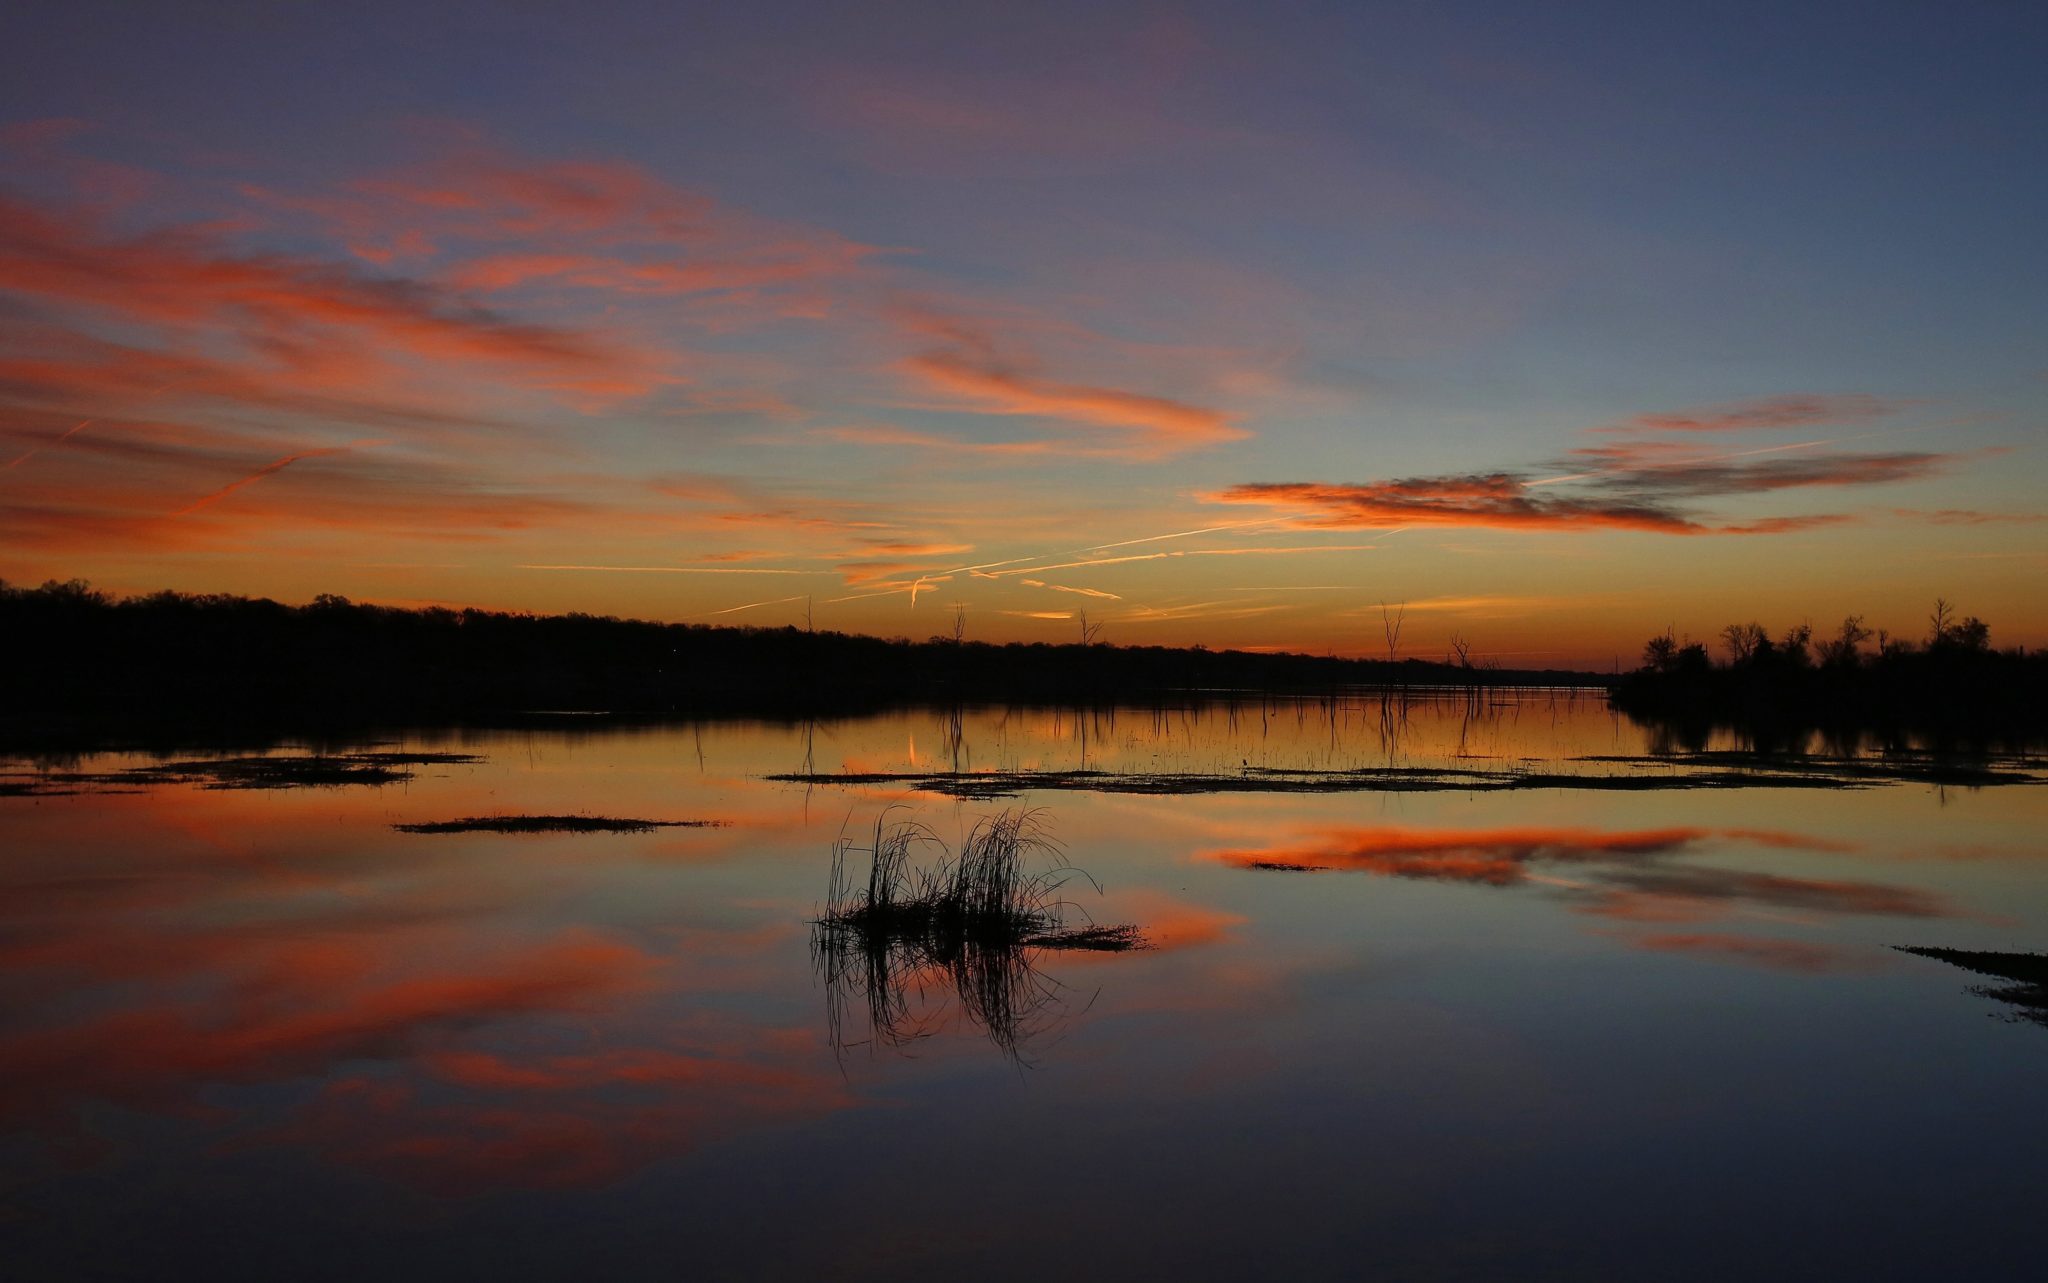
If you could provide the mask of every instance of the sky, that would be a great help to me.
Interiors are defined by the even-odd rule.
[[[1504,666],[1631,666],[1653,632],[1708,638],[1735,620],[1832,631],[1845,615],[1916,637],[1937,595],[1991,623],[1993,644],[2048,645],[2048,9],[2023,4],[685,4],[110,4],[17,0],[0,29],[0,579],[84,578],[117,594],[168,589],[732,623],[1000,641],[1101,641],[1383,655],[1397,614],[1399,655],[1439,659],[1456,640]]]

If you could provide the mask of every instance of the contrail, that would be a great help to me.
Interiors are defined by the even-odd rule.
[[[1321,552],[1342,552],[1376,550],[1377,544],[1350,544],[1346,545],[1322,545],[1174,550],[1024,567],[1000,572],[992,578],[1035,573],[1041,571],[1192,557],[1254,555],[1279,555]]]
[[[1347,545],[1288,548],[1213,549],[1159,552],[1048,564],[1028,565],[1062,553],[1043,553],[939,570],[920,577],[908,586],[828,600],[830,604],[908,592],[911,610],[926,585],[944,582],[947,577],[963,573],[993,579],[1039,571],[1155,560],[1187,556],[1242,555],[1269,553],[1370,550],[1374,545]],[[1284,524],[1290,518],[1278,517],[1239,522],[1088,546],[1073,551],[1085,553],[1223,531]],[[1401,533],[1405,528],[1374,532],[1381,536]]]
[[[5,465],[5,470],[12,470],[30,459],[43,450],[60,444],[86,427],[98,421],[96,418],[89,418],[81,421],[49,441],[32,447]]]
[[[311,450],[287,456],[268,465],[247,476],[235,481],[175,512],[171,516],[182,517],[216,502],[230,494],[278,472],[295,463],[312,458],[345,453],[356,447],[352,445]]]
[[[1288,518],[1270,518],[1232,523],[1185,531],[1088,546],[1074,551],[1081,552],[1092,552],[1144,543],[1181,538],[1227,530],[1278,524]]]
[[[767,605],[784,604],[806,599],[804,594],[784,598],[755,602],[709,612],[699,617],[708,618],[743,611]]]

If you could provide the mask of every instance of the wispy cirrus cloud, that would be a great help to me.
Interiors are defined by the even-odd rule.
[[[1576,452],[1575,456],[1612,461],[1612,466],[1585,478],[1589,484],[1610,491],[1704,497],[1756,494],[1795,488],[1874,485],[1928,479],[1972,455],[1918,451],[1882,452],[1827,452],[1738,462],[1722,458],[1644,457],[1637,451]]]
[[[1506,473],[1409,478],[1367,483],[1288,482],[1243,483],[1203,496],[1211,502],[1265,507],[1284,513],[1293,526],[1326,529],[1373,529],[1397,526],[1474,527],[1519,530],[1615,529],[1691,535],[1714,532],[1712,528],[1658,503],[1575,497],[1532,490],[1527,477]]]
[[[1938,477],[1959,464],[1996,451],[1842,450],[1830,438],[1730,449],[1700,449],[1701,436],[1862,422],[1893,414],[1912,402],[1861,394],[1794,394],[1673,412],[1648,413],[1586,431],[1596,442],[1569,449],[1548,474],[1520,468],[1355,482],[1247,482],[1204,495],[1211,502],[1268,506],[1293,527],[1367,529],[1390,526],[1456,527],[1530,531],[1615,530],[1678,535],[1750,535],[1784,533],[1855,520],[1848,514],[1796,513],[1731,520],[1700,509],[1712,502],[1791,490],[1900,484]]]
[[[794,301],[807,287],[845,279],[882,251],[824,229],[763,218],[670,183],[636,165],[603,159],[552,160],[520,156],[473,138],[397,170],[346,182],[339,190],[306,195],[248,186],[244,194],[267,208],[311,218],[341,237],[356,257],[381,266],[404,261],[431,263],[439,281],[458,289],[491,294],[536,285],[658,296],[723,295],[768,316],[815,312],[816,300]]]
[[[924,312],[904,312],[900,321],[907,333],[925,343],[921,351],[901,362],[900,369],[925,391],[948,397],[957,408],[985,414],[1031,417],[1109,429],[1127,435],[1109,443],[1112,448],[1143,457],[1162,457],[1244,438],[1250,434],[1222,411],[1165,396],[1063,379],[1046,372],[1035,358],[1005,342],[984,325]],[[1090,440],[1083,448],[1101,449],[1104,443]]]
[[[0,287],[11,293],[78,307],[111,319],[159,327],[183,338],[206,330],[233,336],[251,361],[290,363],[298,344],[319,341],[352,343],[387,355],[488,366],[500,376],[602,397],[645,393],[660,382],[655,360],[629,347],[553,325],[521,321],[478,307],[421,279],[368,276],[340,263],[302,256],[236,250],[210,229],[178,226],[131,234],[108,227],[85,211],[43,208],[19,199],[0,196]]]
[[[630,532],[661,520],[659,501],[636,513],[609,494],[618,484],[589,469],[564,485],[534,482],[536,460],[593,456],[561,417],[792,414],[763,376],[773,363],[749,353],[711,359],[676,342],[676,326],[649,323],[658,312],[712,330],[819,314],[876,251],[827,231],[755,217],[616,161],[556,161],[519,156],[467,137],[410,166],[295,193],[184,174],[175,199],[150,204],[100,198],[95,168],[66,151],[92,132],[75,121],[0,138],[38,182],[0,197],[0,457],[9,484],[33,487],[0,518],[14,549],[116,556],[209,546],[238,529],[276,538],[357,520],[378,537],[487,537],[609,507]],[[263,497],[290,477],[288,506]],[[372,456],[329,468],[337,453]]]
[[[1581,453],[1573,462],[1607,465],[1561,477],[1537,477],[1515,472],[1418,477],[1362,483],[1289,482],[1240,484],[1204,496],[1212,502],[1263,506],[1280,512],[1299,528],[1372,529],[1391,526],[1501,529],[1523,531],[1617,530],[1689,536],[1785,533],[1853,520],[1845,514],[1793,514],[1738,520],[1719,519],[1679,506],[1678,501],[1724,499],[1801,488],[1870,486],[1928,479],[1971,456],[1937,452],[1832,453],[1746,462],[1653,455],[1648,462],[1640,452],[1620,449]]]
[[[1683,410],[1639,414],[1623,422],[1593,430],[1605,433],[1667,432],[1693,433],[1779,430],[1866,422],[1892,414],[1911,403],[1864,394],[1792,394]]]
[[[1891,510],[1891,515],[1910,520],[1918,520],[1938,525],[1974,526],[1992,524],[2036,524],[2048,522],[2048,513],[2010,512],[1954,508],[1931,510],[1899,508]]]

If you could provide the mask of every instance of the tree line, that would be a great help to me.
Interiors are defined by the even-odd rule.
[[[1759,622],[1730,623],[1717,633],[1718,658],[1704,642],[1664,632],[1645,642],[1642,666],[1619,681],[1612,695],[1617,706],[1639,715],[1741,726],[1853,725],[1964,735],[2034,734],[2048,725],[2048,655],[2019,647],[1995,649],[1989,625],[1937,597],[1921,637],[1902,637],[1867,626],[1864,615],[1849,615],[1830,634],[1818,636],[1810,624],[1801,623],[1774,635]]]
[[[1353,685],[1460,683],[1477,680],[1475,670],[1455,664],[1148,646],[974,642],[957,621],[951,635],[912,642],[792,627],[758,628],[666,623],[575,613],[558,615],[369,605],[325,594],[302,606],[234,595],[163,592],[118,599],[75,579],[29,588],[0,584],[0,634],[10,638],[17,660],[0,674],[0,720],[101,712],[173,720],[314,714],[389,720],[540,710],[783,713],[853,712],[905,701],[1117,701],[1173,694],[1331,690]],[[1482,674],[1487,685],[1585,684],[1588,674],[1493,669]]]

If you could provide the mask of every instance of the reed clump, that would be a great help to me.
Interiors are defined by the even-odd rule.
[[[1065,915],[1080,909],[1062,893],[1075,878],[1088,882],[1100,894],[1101,886],[1072,864],[1044,828],[1039,811],[1014,808],[976,822],[956,855],[922,822],[877,820],[871,845],[863,848],[844,838],[835,846],[827,907],[818,925],[914,945],[934,958],[945,958],[963,947],[1129,949],[1144,943],[1136,926],[1067,928]],[[864,853],[869,857],[866,880],[856,882],[848,871],[849,857]],[[929,863],[919,865],[912,856],[922,850],[937,853]]]
[[[837,1050],[863,1044],[902,1045],[935,1032],[945,1022],[944,994],[951,994],[964,1018],[1021,1065],[1024,1045],[1056,1024],[1066,1007],[1064,986],[1039,972],[1032,961],[1043,950],[1120,952],[1147,947],[1136,925],[1067,924],[1068,914],[1086,914],[1064,892],[1076,878],[1101,887],[1070,863],[1033,810],[1009,810],[977,822],[955,856],[926,825],[880,817],[867,847],[843,837],[834,848],[826,911],[813,923],[813,957],[825,984],[830,1041]],[[864,1010],[868,1038],[848,1037],[848,1013],[855,1005]],[[865,879],[850,868],[861,854],[868,858]]]

